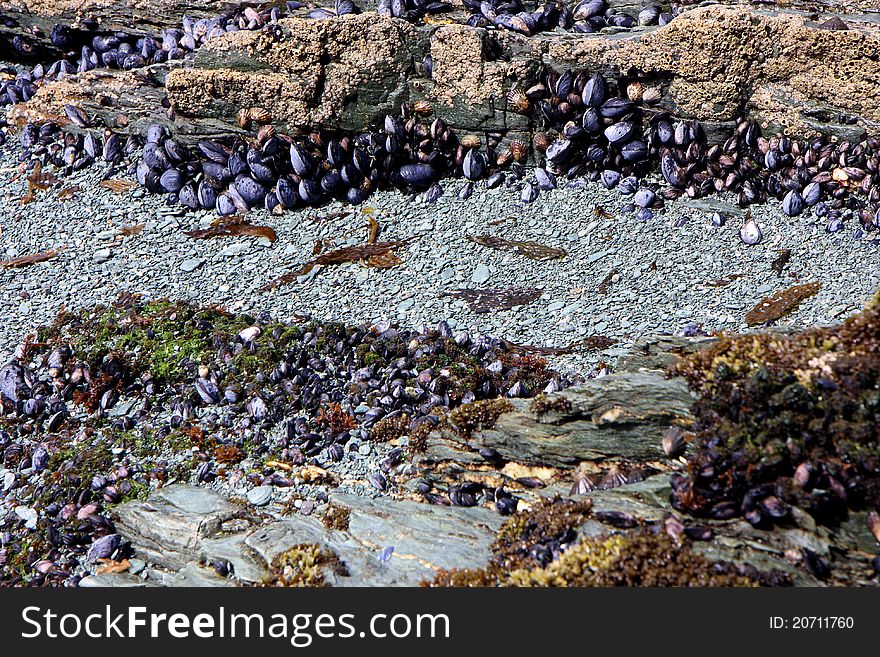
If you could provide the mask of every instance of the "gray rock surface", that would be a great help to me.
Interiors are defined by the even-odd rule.
[[[489,557],[489,547],[502,518],[484,507],[467,509],[349,495],[332,495],[334,505],[350,509],[350,527],[346,532],[326,528],[319,517],[299,514],[277,518],[244,518],[243,512],[212,490],[177,483],[157,491],[146,501],[131,501],[117,507],[117,527],[124,538],[132,542],[136,555],[156,566],[144,581],[130,576],[119,578],[119,585],[142,585],[146,582],[168,586],[225,585],[233,582],[218,577],[205,563],[231,562],[236,582],[260,582],[267,576],[270,563],[280,554],[299,544],[313,543],[332,550],[345,562],[350,574],[329,583],[338,586],[414,586],[441,568],[461,568],[485,562]],[[112,577],[92,576],[85,585],[116,585]],[[390,557],[383,561],[378,554],[393,547]]]
[[[663,432],[673,421],[689,418],[694,399],[682,379],[667,380],[661,373],[623,373],[602,377],[548,396],[548,400],[565,400],[570,409],[536,413],[532,408],[532,400],[510,400],[514,410],[501,415],[493,427],[481,430],[466,438],[451,430],[442,430],[416,462],[427,469],[448,462],[458,464],[483,461],[473,456],[479,449],[490,448],[503,460],[533,466],[572,467],[583,461],[601,461],[612,457],[643,461],[662,457],[659,442]]]

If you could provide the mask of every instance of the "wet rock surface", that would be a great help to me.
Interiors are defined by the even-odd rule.
[[[228,563],[236,581],[245,584],[261,583],[269,577],[269,565],[281,554],[300,544],[316,544],[333,551],[347,565],[349,574],[335,579],[334,586],[415,586],[441,568],[464,568],[489,558],[488,548],[502,519],[487,509],[464,509],[428,505],[415,502],[342,495],[332,496],[333,505],[350,511],[350,524],[346,530],[326,528],[319,517],[296,515],[278,519],[259,517],[238,507],[239,517],[249,516],[241,524],[245,528],[225,528],[223,522],[217,522],[230,507],[222,496],[198,486],[173,485],[160,490],[144,502],[134,501],[120,506],[115,513],[118,527],[137,553],[164,570],[178,573],[187,568],[195,571],[201,564]],[[154,581],[154,575],[147,571],[143,582]],[[129,577],[120,577],[120,583],[129,582]]]

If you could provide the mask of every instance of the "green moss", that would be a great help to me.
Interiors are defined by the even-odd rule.
[[[834,523],[845,517],[848,508],[880,507],[880,308],[873,306],[836,327],[813,329],[792,335],[764,334],[722,338],[715,346],[689,356],[673,367],[672,372],[684,376],[700,397],[693,410],[695,417],[693,449],[689,450],[687,476],[674,478],[673,504],[693,514],[723,517],[741,513],[755,525],[768,525],[780,519],[764,510],[761,501],[769,495],[809,511],[819,522]]]

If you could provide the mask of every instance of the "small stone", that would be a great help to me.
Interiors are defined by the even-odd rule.
[[[471,281],[478,284],[487,282],[491,277],[491,273],[488,266],[484,264],[479,264],[475,269],[471,277]]]
[[[104,248],[95,251],[94,255],[94,259],[96,263],[101,263],[105,262],[111,258],[112,254],[112,250],[108,248]]]
[[[21,519],[25,521],[25,527],[32,530],[36,528],[38,516],[36,510],[27,506],[22,505],[15,507],[15,514]]]
[[[255,506],[264,506],[270,502],[273,492],[273,488],[270,486],[259,486],[249,490],[246,496],[249,502]]]
[[[185,272],[192,272],[204,265],[206,259],[198,258],[190,258],[183,261],[180,266],[180,269]]]

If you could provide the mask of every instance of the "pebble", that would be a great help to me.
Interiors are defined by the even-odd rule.
[[[205,259],[201,258],[189,258],[181,262],[180,269],[185,272],[192,272],[201,267],[205,264]]]
[[[471,281],[478,284],[484,283],[491,278],[491,272],[488,266],[484,264],[479,264],[474,270],[471,277]]]
[[[21,505],[20,506],[16,506],[14,510],[16,515],[20,518],[25,521],[25,527],[29,529],[35,529],[37,524],[38,514],[36,510],[27,506]]]
[[[597,332],[589,318],[604,314],[604,333],[624,349],[639,338],[677,330],[685,319],[674,316],[677,310],[691,308],[688,319],[708,330],[745,331],[744,314],[763,297],[794,283],[769,270],[777,249],[789,248],[797,270],[824,282],[821,292],[779,323],[784,326],[838,322],[864,305],[880,283],[880,272],[862,264],[876,252],[868,240],[854,241],[852,221],[839,233],[826,233],[810,210],[796,219],[784,216],[776,200],[752,208],[753,216],[773,239],[753,247],[743,246],[738,233],[742,213],[731,196],[669,201],[651,222],[643,223],[630,213],[602,222],[584,214],[584,207],[620,208],[629,199],[598,184],[544,191],[532,205],[521,207],[516,190],[477,188],[466,203],[447,193],[430,206],[396,191],[377,192],[367,203],[378,210],[383,239],[406,239],[424,225],[420,239],[399,250],[403,265],[379,270],[356,263],[313,268],[308,275],[268,293],[256,292],[262,285],[310,260],[315,241],[321,237],[359,243],[366,237],[356,208],[335,201],[323,207],[289,211],[278,217],[263,210],[251,212],[250,221],[274,227],[279,239],[270,245],[242,237],[196,242],[182,234],[212,220],[210,213],[169,209],[161,196],[132,192],[121,195],[100,187],[101,169],[93,167],[64,178],[65,184],[78,184],[90,193],[62,203],[49,193],[38,193],[25,214],[15,202],[26,190],[26,181],[0,177],[0,216],[12,217],[3,227],[3,250],[9,258],[60,245],[71,245],[59,259],[16,270],[0,271],[3,286],[14,285],[15,294],[0,295],[0,365],[13,354],[27,327],[53,319],[61,302],[72,310],[107,302],[125,290],[148,298],[184,298],[237,311],[267,311],[278,320],[300,315],[355,324],[390,319],[410,328],[447,319],[451,326],[488,333],[523,344],[559,347],[572,341],[571,327],[584,338]],[[538,287],[545,290],[541,300],[512,310],[475,314],[463,299],[442,295],[449,290],[490,284],[499,287]],[[562,260],[534,261],[515,253],[486,249],[467,238],[485,231],[565,249],[569,254]],[[554,367],[585,372],[601,360],[614,364],[607,351],[580,351],[547,358]],[[130,236],[113,235],[103,218],[121,216],[127,224],[145,223],[144,232]],[[0,145],[0,168],[16,166],[16,148]],[[115,240],[109,259],[98,263],[88,245],[111,246],[104,238]],[[620,276],[605,296],[595,290],[613,268]],[[723,227],[710,226],[713,211],[723,211],[733,219]],[[316,223],[304,219],[354,209],[354,214]],[[518,220],[490,229],[489,223],[507,215]],[[706,283],[739,274],[730,284],[714,287]],[[693,219],[677,229],[674,225],[683,216]]]
[[[248,491],[246,496],[248,501],[255,506],[263,506],[269,503],[272,497],[273,491],[273,486],[258,486]]]

